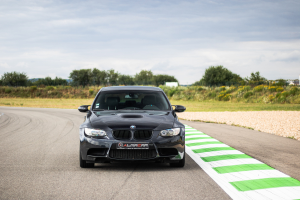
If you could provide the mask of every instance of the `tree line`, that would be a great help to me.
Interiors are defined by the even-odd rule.
[[[40,86],[42,85],[47,86],[67,85],[76,86],[99,85],[105,86],[114,85],[154,85],[156,86],[163,85],[167,82],[178,82],[178,80],[173,76],[162,74],[155,74],[150,70],[142,70],[134,75],[135,76],[121,74],[114,70],[100,70],[96,68],[92,69],[84,69],[74,70],[70,73],[69,77],[72,81],[56,77],[54,80],[50,77],[41,78],[36,80],[30,80],[25,73],[13,72],[4,73],[0,80],[0,85],[9,86],[33,86],[31,85]],[[260,72],[252,72],[249,77],[242,78],[241,76],[220,65],[221,66],[211,66],[205,70],[205,72],[201,79],[192,84],[194,86],[221,86],[228,85],[226,86],[235,85],[256,85],[267,84],[271,81],[260,75]],[[283,86],[287,84],[287,80],[279,79],[275,81],[277,85]]]
[[[191,85],[196,86],[223,86],[228,85],[226,86],[235,85],[254,85],[269,84],[271,81],[273,85],[275,81],[275,85],[282,86],[283,86],[287,84],[287,80],[282,79],[278,79],[273,81],[267,79],[261,75],[259,71],[255,72],[252,72],[249,77],[242,78],[240,75],[234,73],[228,69],[220,65],[221,66],[212,66],[206,69],[204,74],[202,78]]]
[[[48,77],[36,79],[29,79],[26,73],[14,72],[8,72],[3,74],[0,80],[0,85],[7,86],[48,86],[67,85],[76,86],[99,85],[105,86],[112,85],[154,85],[156,86],[163,85],[167,82],[178,82],[178,80],[173,76],[162,74],[155,74],[150,70],[142,70],[138,73],[133,76],[121,74],[114,70],[100,70],[96,68],[92,69],[87,69],[73,70],[68,77],[72,80],[68,82],[66,79],[56,77],[55,79]]]
[[[89,85],[154,85],[156,86],[163,85],[167,82],[178,82],[178,80],[173,76],[161,74],[156,74],[158,75],[153,74],[151,70],[147,71],[148,70],[142,70],[138,73],[133,76],[121,74],[112,69],[106,71],[95,68],[93,69],[87,69],[73,70],[70,74],[69,78],[73,79],[72,80],[71,85],[75,86],[80,85],[84,86]]]

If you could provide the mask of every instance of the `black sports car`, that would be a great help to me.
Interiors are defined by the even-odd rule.
[[[80,127],[80,165],[82,168],[93,167],[95,163],[106,163],[115,160],[129,160],[133,161],[144,160],[151,160],[159,162],[166,162],[175,167],[183,167],[185,163],[185,128],[183,124],[179,122],[176,113],[185,111],[185,107],[177,105],[173,109],[167,97],[162,89],[154,87],[136,86],[117,86],[113,87],[106,87],[101,89],[96,96],[90,109],[87,108],[91,105],[84,105],[77,108],[81,112],[87,112],[84,122]]]

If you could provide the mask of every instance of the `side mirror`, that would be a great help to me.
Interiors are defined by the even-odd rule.
[[[87,112],[88,111],[88,107],[91,105],[81,105],[83,106],[79,106],[78,109],[80,112]]]
[[[175,107],[174,111],[177,112],[183,112],[187,109],[183,106],[179,105],[174,105]]]

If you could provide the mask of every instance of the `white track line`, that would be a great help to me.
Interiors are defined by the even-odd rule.
[[[186,132],[186,134],[196,134],[194,133],[205,134],[203,132],[195,131],[191,132]]]
[[[234,172],[232,173],[220,174],[223,178],[228,180],[228,182],[240,181],[247,180],[259,179],[266,178],[274,178],[285,177],[289,177],[289,176],[279,171],[275,170],[254,170],[252,171]]]
[[[212,167],[217,167],[228,166],[244,164],[263,164],[263,163],[255,159],[251,158],[246,158],[242,159],[237,159],[227,160],[215,161],[209,162],[209,165]]]
[[[224,144],[205,144],[207,145],[202,145],[198,146],[188,147],[192,150],[201,149],[207,148],[220,147],[230,147],[228,145]]]
[[[185,136],[186,139],[195,138],[197,138],[203,136],[208,136],[206,135],[193,135],[189,136]]]
[[[202,142],[216,142],[218,141],[212,138],[207,138],[209,139],[198,139],[184,142],[187,144],[190,144]]]
[[[216,151],[201,153],[195,153],[201,157],[207,157],[214,156],[225,155],[240,154],[244,154],[244,153],[237,150],[224,150],[220,151]]]
[[[300,189],[300,187],[278,187],[280,188],[275,188],[263,189],[259,190],[247,191],[243,192],[245,196],[247,196],[251,198],[252,199],[269,199],[273,200],[294,199],[299,199]]]
[[[185,137],[188,138],[196,138],[194,137],[198,138],[199,136],[199,138],[204,137],[211,137],[207,135],[202,135],[198,134],[200,135],[187,136]]]

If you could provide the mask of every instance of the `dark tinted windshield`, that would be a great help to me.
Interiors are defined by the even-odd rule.
[[[169,104],[168,103],[165,97],[162,92],[150,91],[110,91],[112,92],[106,91],[108,92],[100,92],[93,106],[93,110],[101,109],[108,110],[144,110],[170,110]]]

